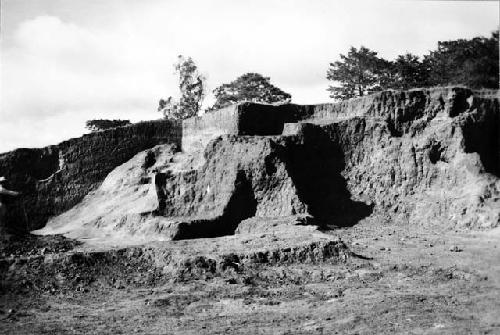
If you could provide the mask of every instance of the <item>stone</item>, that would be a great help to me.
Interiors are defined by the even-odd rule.
[[[455,245],[453,247],[452,245],[449,249],[449,251],[454,252],[462,252],[463,250],[463,249]]]

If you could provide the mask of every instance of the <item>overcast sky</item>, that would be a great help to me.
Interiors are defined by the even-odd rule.
[[[330,62],[334,61],[351,46],[366,46],[378,52],[380,56],[390,59],[406,51],[422,55],[435,48],[439,40],[488,36],[499,24],[499,5],[497,1],[408,1],[261,0],[244,1],[234,0],[202,0],[196,1],[148,0],[1,0],[1,77],[0,152],[20,147],[38,147],[56,143],[84,133],[84,121],[95,118],[120,118],[134,121],[160,118],[156,110],[159,98],[178,94],[172,65],[179,54],[191,56],[208,79],[209,91],[247,72],[257,72],[270,77],[273,83],[291,94],[294,103],[311,103],[328,102],[326,71]]]

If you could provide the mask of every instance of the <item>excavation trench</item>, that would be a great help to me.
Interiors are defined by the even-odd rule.
[[[309,215],[308,224],[313,223],[320,226],[351,226],[372,213],[372,207],[364,203],[352,200],[346,181],[341,173],[345,165],[343,152],[340,146],[331,141],[326,132],[319,126],[311,126],[309,130],[298,135],[273,137],[255,136],[250,137],[236,136],[227,136],[214,140],[207,148],[205,152],[206,163],[201,169],[177,174],[168,172],[156,174],[155,183],[159,206],[155,214],[178,221],[173,239],[185,239],[215,237],[233,234],[243,220],[254,217],[264,220],[271,218]]]
[[[197,219],[187,220],[179,223],[178,228],[175,234],[172,238],[176,240],[182,239],[209,238],[235,234],[234,233],[240,222],[255,215],[257,204],[252,188],[243,171],[239,170],[237,174],[234,187],[234,192],[231,196],[221,215],[215,218]],[[159,208],[165,210],[165,200],[160,200]],[[162,180],[165,176],[157,175],[157,181]]]

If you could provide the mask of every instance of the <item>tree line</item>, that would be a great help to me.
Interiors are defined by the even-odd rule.
[[[326,77],[331,83],[327,89],[330,93],[330,97],[338,101],[366,95],[378,91],[390,89],[406,90],[412,88],[451,85],[462,85],[472,88],[499,88],[499,30],[492,32],[491,37],[479,37],[438,42],[437,48],[422,57],[409,53],[397,56],[394,60],[390,61],[378,56],[377,52],[363,46],[350,48],[346,54],[340,54],[338,60],[329,64]],[[165,99],[159,99],[158,110],[166,119],[183,119],[197,115],[202,110],[202,103],[207,91],[206,80],[191,57],[185,57],[181,55],[173,66],[179,81],[180,99],[171,96]],[[209,112],[243,101],[249,101],[263,103],[287,103],[291,101],[291,95],[272,84],[270,78],[257,73],[245,73],[231,82],[223,84],[213,90],[215,103],[204,111]],[[89,120],[86,128],[95,131],[120,126],[121,120]]]
[[[421,58],[410,53],[400,55],[392,62],[377,56],[377,52],[362,46],[358,49],[351,47],[346,55],[340,54],[340,60],[331,63],[327,73],[327,79],[333,82],[328,89],[331,98],[342,100],[361,96],[382,90],[391,89],[399,89],[404,90],[412,88],[448,85],[463,85],[473,88],[499,88],[499,33],[497,29],[489,38],[479,37],[438,42],[437,49],[429,52]]]

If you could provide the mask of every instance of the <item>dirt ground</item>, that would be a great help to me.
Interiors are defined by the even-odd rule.
[[[326,232],[326,234],[340,237],[356,255],[343,262],[297,263],[282,265],[260,265],[240,271],[229,271],[213,276],[204,275],[197,278],[140,281],[116,280],[99,284],[99,278],[93,283],[64,287],[39,287],[11,284],[4,275],[0,299],[0,334],[296,334],[500,334],[500,229],[477,232],[440,231],[436,228],[412,227],[366,220],[355,226]],[[60,249],[41,245],[22,250],[19,254],[62,253],[73,247],[69,241],[54,239],[49,245],[63,245]],[[140,264],[128,264],[124,267],[109,268],[120,278],[125,278],[129,267],[140,268]],[[14,257],[12,249],[3,248],[2,258]],[[10,263],[0,268],[4,272],[14,266]]]

